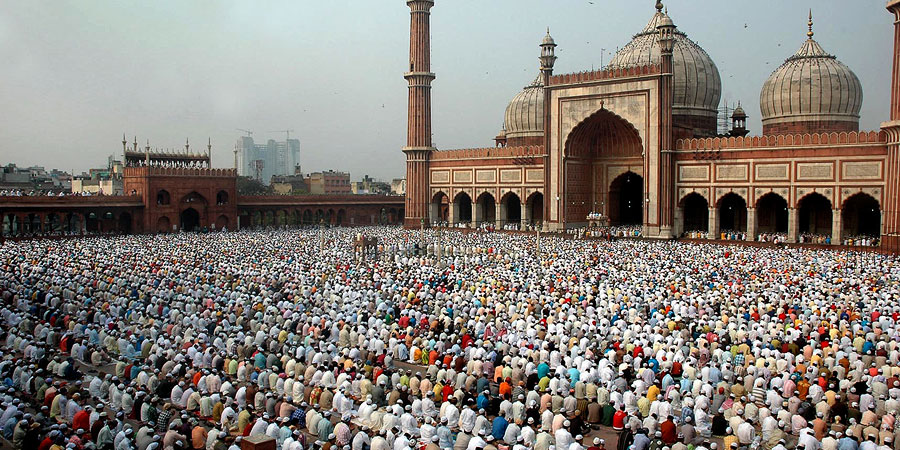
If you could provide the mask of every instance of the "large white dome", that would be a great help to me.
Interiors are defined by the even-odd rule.
[[[802,132],[858,131],[859,117],[863,96],[861,83],[852,70],[827,52],[813,39],[811,30],[809,36],[798,51],[773,72],[764,84],[760,94],[760,107],[764,134],[776,134]]]
[[[534,81],[517,94],[509,103],[505,112],[504,127],[507,139],[530,138],[543,136],[544,130],[543,118],[544,90],[542,76],[539,74]]]
[[[696,129],[701,132],[715,133],[718,108],[721,97],[721,81],[719,72],[715,64],[705,50],[691,40],[683,32],[676,30],[673,52],[674,90],[673,114],[676,124]],[[609,64],[607,68],[623,68],[656,64],[660,62],[660,51],[657,27],[662,19],[667,16],[659,9],[642,31],[634,36],[631,42],[619,50]]]

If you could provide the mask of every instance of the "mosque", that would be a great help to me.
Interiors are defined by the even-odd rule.
[[[830,235],[832,244],[857,235],[879,236],[883,245],[896,245],[900,222],[900,99],[900,56],[900,26],[896,20],[890,117],[878,130],[859,130],[859,115],[863,99],[861,83],[854,72],[815,40],[811,14],[806,39],[770,76],[760,89],[761,136],[748,136],[745,111],[738,106],[731,117],[732,127],[725,135],[717,133],[717,117],[723,84],[713,58],[676,25],[660,1],[647,24],[600,70],[555,75],[556,44],[548,32],[540,44],[539,73],[506,107],[503,128],[488,148],[437,150],[431,143],[431,121],[430,16],[433,0],[407,0],[411,13],[408,122],[406,223],[417,227],[426,223],[528,225],[551,231],[582,227],[598,216],[604,224],[639,226],[645,237],[669,239],[694,231],[718,240],[726,230],[746,234],[749,239],[761,233],[783,233],[791,243],[803,234]],[[900,0],[890,0],[886,8],[900,20]]]

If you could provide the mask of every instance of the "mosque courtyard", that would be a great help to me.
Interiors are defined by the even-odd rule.
[[[12,241],[0,245],[0,296],[3,302],[2,418],[4,438],[18,449],[77,443],[84,448],[239,448],[242,440],[271,436],[279,448],[522,450],[629,448],[808,448],[870,443],[893,449],[894,419],[900,400],[900,342],[897,258],[876,253],[641,240],[587,240],[552,234],[407,230],[395,227],[301,229]],[[364,252],[353,244],[360,237],[378,240]]]

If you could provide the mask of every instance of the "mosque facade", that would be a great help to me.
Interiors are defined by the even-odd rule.
[[[762,135],[748,136],[745,111],[739,106],[731,117],[732,127],[725,135],[717,132],[717,117],[721,96],[721,79],[713,58],[680,30],[659,1],[648,23],[601,70],[562,74],[553,73],[557,45],[548,32],[540,44],[539,73],[506,107],[504,126],[489,148],[438,150],[431,143],[430,88],[435,76],[430,69],[430,13],[434,0],[407,0],[411,10],[408,120],[406,226],[415,227],[426,224],[518,226],[557,231],[594,224],[638,226],[645,237],[670,239],[690,233],[716,239],[737,234],[752,239],[763,233],[783,233],[790,243],[805,235],[829,236],[832,244],[860,235],[880,237],[883,245],[898,245],[900,185],[900,74],[900,25],[895,21],[890,117],[878,130],[859,130],[859,115],[863,99],[862,87],[855,73],[814,39],[811,14],[807,37],[760,88]],[[900,0],[890,0],[886,7],[896,20],[900,15]]]

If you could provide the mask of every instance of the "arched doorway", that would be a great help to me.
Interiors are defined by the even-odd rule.
[[[543,221],[543,217],[544,199],[543,194],[539,192],[535,192],[530,196],[526,202],[526,217],[529,223],[533,225],[541,224]]]
[[[472,220],[472,201],[468,194],[464,192],[460,192],[455,198],[453,204],[455,221],[458,223],[462,223],[469,224]]]
[[[734,193],[729,193],[722,197],[719,202],[719,215],[720,231],[724,232],[726,231],[745,232],[747,223],[747,214],[746,201],[740,196]]]
[[[157,232],[166,233],[171,231],[171,222],[167,216],[163,216],[158,218],[157,223]]]
[[[606,214],[613,225],[639,225],[643,223],[644,209],[643,174],[632,172],[612,177],[608,175],[614,166],[644,167],[644,148],[639,132],[630,122],[606,109],[600,109],[573,128],[566,138],[563,167],[563,176],[565,197],[562,201],[562,218],[565,223],[580,224],[586,222],[588,214],[598,208]]]
[[[611,183],[609,191],[609,216],[611,225],[618,226],[628,226],[641,225],[643,222],[643,178],[633,172],[629,171],[619,176]]]
[[[63,224],[61,219],[59,215],[55,213],[50,213],[46,219],[47,223],[46,230],[50,233],[55,234],[60,234],[63,230]]]
[[[522,220],[522,207],[520,197],[514,193],[510,192],[501,199],[501,220],[504,225],[511,225],[517,229]]]
[[[32,213],[26,216],[25,225],[25,229],[27,233],[32,234],[37,234],[41,233],[42,229],[42,225],[41,218],[38,214]]]
[[[815,235],[832,235],[832,221],[833,215],[831,202],[821,194],[817,193],[810,193],[800,200],[798,206],[799,232]]]
[[[131,233],[132,229],[132,218],[131,214],[127,212],[124,212],[119,215],[118,231],[122,233],[127,234]]]
[[[189,232],[197,231],[200,226],[200,214],[196,209],[192,208],[188,208],[183,210],[180,216],[180,228],[182,231]]]
[[[788,233],[788,218],[789,214],[787,201],[781,196],[773,192],[769,192],[758,199],[757,204],[757,231],[760,233]],[[729,230],[731,229],[723,226],[723,230]]]
[[[68,213],[65,218],[64,228],[64,232],[68,234],[80,234],[82,230],[81,224],[80,215],[76,213]]]
[[[443,192],[437,192],[432,198],[430,212],[431,223],[443,223],[448,221],[449,209],[449,197]]]
[[[313,215],[312,211],[307,209],[303,211],[302,216],[302,223],[305,225],[310,225],[314,223]]]
[[[844,236],[849,237],[861,236],[876,237],[880,237],[881,233],[881,214],[879,202],[870,195],[860,192],[850,197],[844,202],[842,210],[842,220]]]
[[[479,195],[477,202],[476,221],[476,225],[487,224],[494,225],[496,222],[496,203],[493,195],[486,192]]]
[[[708,232],[709,224],[709,212],[708,201],[700,194],[695,192],[689,194],[682,199],[683,223],[683,230],[686,232]]]
[[[86,216],[85,220],[85,224],[86,232],[93,233],[100,231],[100,222],[99,218],[96,213],[92,212]]]
[[[339,226],[343,226],[347,224],[345,224],[346,218],[346,211],[343,209],[339,209],[337,213],[337,225]]]
[[[118,221],[114,214],[110,210],[102,215],[101,226],[101,231],[107,233],[112,232],[116,232],[118,229]]]
[[[216,198],[217,205],[224,205],[228,204],[229,198],[229,196],[227,192],[223,190],[222,190],[217,193]]]
[[[3,234],[6,236],[15,236],[20,235],[22,230],[22,226],[20,218],[14,214],[5,214],[3,220]]]
[[[215,225],[216,230],[220,230],[227,229],[229,222],[228,217],[224,215],[220,215],[216,220]]]

